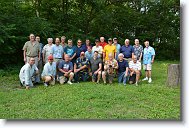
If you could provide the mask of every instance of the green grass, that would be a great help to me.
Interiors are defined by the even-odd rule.
[[[138,87],[132,85],[122,86],[118,86],[117,81],[112,85],[104,85],[102,84],[96,85],[90,82],[83,83],[71,85],[66,84],[62,85],[56,84],[55,86],[47,87],[40,85],[38,87],[27,90],[18,88],[19,84],[18,77],[19,68],[6,69],[7,73],[3,70],[0,70],[0,118],[9,119],[159,119],[180,120],[181,117],[180,112],[180,87],[171,88],[165,85],[166,81],[167,73],[167,67],[169,63],[179,63],[177,62],[167,62],[159,61],[154,63],[153,67],[152,76],[153,81],[150,85],[146,82],[141,82]],[[144,70],[143,72],[143,78],[144,76]]]

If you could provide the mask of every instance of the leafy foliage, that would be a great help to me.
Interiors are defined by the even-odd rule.
[[[4,48],[0,50],[0,54],[4,56],[4,57],[0,59],[0,63],[5,65],[13,62],[15,63],[22,62],[22,50],[23,45],[27,40],[28,35],[31,33],[41,36],[43,43],[46,43],[46,37],[59,37],[66,34],[67,38],[71,38],[75,41],[79,38],[83,39],[90,38],[92,42],[100,36],[105,36],[106,38],[113,37],[118,37],[120,43],[123,44],[125,39],[129,37],[132,45],[135,38],[139,38],[142,45],[145,39],[150,40],[152,46],[154,46],[157,52],[157,58],[162,59],[178,60],[180,55],[180,43],[179,45],[180,37],[180,4],[178,0],[143,0],[139,1],[127,0],[55,0],[51,1],[47,0],[1,0],[0,5],[0,46]],[[5,59],[11,56],[19,58],[15,61],[9,59]]]

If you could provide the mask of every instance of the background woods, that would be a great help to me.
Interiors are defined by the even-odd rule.
[[[105,38],[112,37],[118,37],[120,44],[124,44],[124,40],[128,37],[133,45],[134,38],[139,38],[142,45],[145,39],[149,39],[152,45],[157,52],[156,58],[161,59],[179,60],[180,56],[180,0],[55,0],[51,1],[47,0],[1,0],[0,5],[0,56],[1,54],[0,65],[7,65],[11,63],[23,63],[22,47],[27,40],[30,33],[33,33],[41,37],[43,44],[47,44],[46,38],[51,37],[59,37],[64,35],[68,38],[72,38],[75,42],[79,38],[83,39],[83,41],[87,38],[91,39],[92,44],[96,38],[103,35]]]

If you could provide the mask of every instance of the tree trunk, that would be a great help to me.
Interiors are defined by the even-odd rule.
[[[180,84],[180,64],[171,64],[168,66],[168,70],[167,83],[166,81],[167,85],[168,86],[179,86]]]

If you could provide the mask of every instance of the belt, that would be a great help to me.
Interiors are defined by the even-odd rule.
[[[36,56],[26,56],[29,57],[38,57]]]

